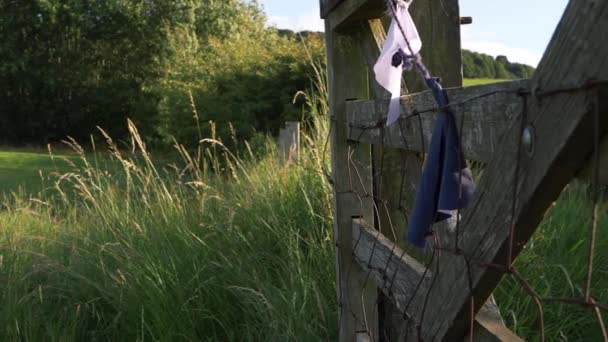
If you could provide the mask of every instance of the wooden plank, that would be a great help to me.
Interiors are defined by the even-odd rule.
[[[407,215],[413,207],[415,191],[420,179],[423,162],[423,157],[419,154],[412,153],[382,145],[373,145],[372,152],[374,163],[374,195],[376,199],[376,227],[416,259],[423,260],[423,253],[407,244],[403,238],[406,233]],[[460,42],[459,9],[458,0],[429,0],[424,3],[414,3],[411,10],[414,20],[418,23],[420,33],[425,41],[422,52],[428,67],[442,77],[446,86],[462,86],[462,67]],[[403,319],[403,314],[391,304],[390,299],[381,297],[379,307],[381,318],[380,331],[382,338],[389,341],[401,340],[408,325]],[[390,23],[390,17],[383,17],[384,27],[381,20],[370,20],[371,31],[378,45],[377,49],[366,52],[371,83],[370,88],[375,90],[376,98],[386,98],[390,95],[378,86],[371,71],[376,61],[385,38],[385,29]],[[412,91],[421,91],[427,88],[415,72],[405,73],[408,78],[403,84],[402,93],[408,93],[408,88]],[[449,235],[440,234],[441,240],[449,240]],[[454,20],[445,20],[448,13]],[[433,54],[426,55],[426,51],[432,51]],[[444,10],[436,11],[439,6]]]
[[[414,1],[410,8],[410,12],[415,22],[423,42],[421,52],[420,52],[425,64],[433,76],[440,77],[445,87],[462,87],[463,81],[460,23],[456,19],[460,17],[459,0],[427,0],[425,1]],[[408,153],[409,156],[404,166],[407,170],[405,181],[402,186],[409,186],[410,196],[406,203],[402,205],[408,216],[413,209],[416,190],[421,180],[424,155],[413,153]],[[415,72],[409,72],[404,74],[409,93],[418,93],[426,90],[427,88],[422,77]],[[444,240],[449,240],[448,230],[440,230],[439,239]],[[386,192],[396,185],[398,178],[387,181]],[[407,234],[407,223],[401,227],[401,240]],[[418,336],[411,336],[410,341],[419,341]],[[388,174],[391,178],[395,176]],[[426,251],[427,255],[432,254]]]
[[[326,18],[329,13],[344,0],[320,0],[320,6],[321,18]]]
[[[405,208],[408,208],[413,201],[413,196],[415,189],[415,183],[419,178],[423,162],[420,156],[401,150],[386,148],[384,146],[372,145],[374,194],[375,202],[375,219],[374,226],[413,256],[423,259],[422,253],[416,254],[414,249],[407,248],[402,237],[405,233],[406,219]],[[376,99],[387,98],[391,95],[375,81],[373,70],[386,36],[385,28],[390,24],[390,17],[385,17],[381,19],[373,19],[368,22],[370,28],[369,33],[376,44],[363,51],[366,57],[369,73],[369,87]],[[399,340],[398,336],[407,327],[402,315],[394,306],[391,299],[380,293],[379,298],[379,330],[381,341],[388,341]],[[402,91],[406,94],[407,90],[404,82]],[[399,191],[399,187],[403,187],[403,191]]]
[[[352,149],[347,140],[345,102],[350,99],[368,99],[368,83],[365,62],[361,52],[369,42],[363,35],[365,26],[355,27],[347,33],[341,34],[331,30],[332,23],[330,18],[326,22],[326,44],[327,50],[330,110],[333,120],[331,133],[332,167],[332,175],[334,190],[334,233],[336,244],[337,294],[340,307],[339,320],[339,341],[350,341],[361,340],[365,334],[370,340],[377,341],[378,331],[377,302],[377,290],[373,282],[368,282],[364,273],[352,261],[351,235],[352,216],[356,216],[373,221],[372,198],[363,196],[372,192],[371,169],[371,147],[365,145]]]
[[[344,0],[339,2],[330,12],[328,12],[325,18],[331,22],[330,29],[333,30],[343,31],[352,26],[360,25],[361,22],[373,19],[381,18],[385,13],[386,9],[384,0]]]
[[[473,331],[473,341],[501,342],[505,341],[512,342],[523,342],[523,339],[513,333],[513,332],[506,328],[502,320],[491,313],[483,307],[476,316]],[[468,336],[462,341],[470,341],[470,336]]]
[[[348,21],[349,24],[357,21],[351,19],[355,18],[357,20],[361,18],[356,18],[357,16],[353,10],[352,11],[353,7],[349,8],[345,7],[343,7],[342,15],[340,12],[336,12],[334,18],[338,19],[333,21],[336,22],[341,21],[339,22],[345,21],[346,18],[350,18]],[[457,59],[459,60],[460,59],[460,55],[459,48],[457,52],[458,54]],[[344,27],[338,27],[337,23],[333,28],[338,28],[342,29]],[[431,26],[431,32],[433,32],[433,28]],[[459,38],[455,40],[459,43]],[[460,79],[461,79],[462,75],[459,75]],[[444,54],[443,58],[447,57]],[[430,6],[428,10],[431,10]],[[365,19],[368,16],[364,16]],[[349,12],[350,10],[350,13],[346,13]],[[460,68],[457,69],[460,70]],[[454,70],[456,69],[451,69]]]
[[[405,323],[404,315],[405,311],[414,307],[408,307],[413,295],[423,293],[425,284],[420,281],[424,279],[428,281],[434,276],[432,270],[427,271],[424,265],[408,255],[399,247],[378,231],[369,226],[363,219],[353,219],[352,224],[352,241],[354,257],[364,271],[369,273],[380,290],[395,303],[395,307],[400,311],[399,319]],[[521,341],[518,337],[505,327],[496,308],[492,308],[492,303],[487,303],[476,318],[474,336],[474,341]],[[406,332],[401,328],[398,335],[393,337],[400,341],[404,339]]]
[[[529,89],[530,80],[519,80],[462,88],[447,88],[448,93],[454,104],[486,93],[503,92],[462,105],[454,108],[457,123],[464,119],[462,137],[464,152],[467,159],[486,163],[492,158],[497,149],[502,134],[513,122],[520,119],[523,106],[521,98],[514,93],[519,89]],[[430,144],[433,124],[436,117],[436,113],[428,113],[418,116],[410,117],[415,110],[421,110],[434,107],[432,95],[428,92],[402,96],[402,109],[400,122],[389,128],[378,124],[385,121],[388,108],[388,100],[354,101],[347,104],[347,114],[349,125],[349,139],[365,143],[418,152],[426,152],[426,147]],[[600,173],[599,184],[608,185],[608,139],[604,139],[600,145]],[[593,180],[593,160],[589,160],[576,177],[589,181]]]
[[[604,185],[602,186],[608,185],[608,138],[604,138],[600,143],[599,150],[599,166],[599,184]],[[595,161],[593,156],[591,156],[586,164],[586,165],[578,175],[578,177],[588,180],[592,182],[594,178],[594,163]],[[601,95],[601,98],[608,98]]]
[[[530,96],[528,123],[533,132],[535,142],[530,153],[523,152],[521,159],[521,170],[518,177],[515,149],[521,136],[519,123],[514,122],[505,134],[494,157],[487,166],[473,202],[463,219],[462,249],[471,266],[469,275],[464,258],[445,253],[437,259],[442,271],[431,290],[425,317],[441,317],[441,319],[422,321],[420,325],[424,340],[453,340],[463,338],[468,325],[469,297],[469,285],[473,290],[475,303],[483,303],[502,278],[503,273],[496,269],[482,266],[489,264],[504,264],[509,253],[511,223],[515,225],[512,256],[516,257],[537,227],[547,209],[590,156],[594,147],[593,138],[596,129],[604,136],[608,131],[608,112],[601,110],[599,122],[595,122],[591,107],[593,90],[561,93],[541,98]],[[549,90],[584,84],[589,78],[608,79],[608,47],[604,42],[605,32],[608,32],[608,2],[591,0],[578,0],[570,2],[545,55],[532,81],[532,89]],[[514,214],[511,215],[512,198],[509,191],[515,185],[518,194]],[[425,305],[421,296],[415,301],[420,309]]]
[[[529,87],[529,82],[525,80],[520,80],[479,86],[468,87],[448,88],[447,93],[452,103],[458,103],[490,93],[496,94],[475,100],[453,108],[455,113],[457,124],[463,123],[462,136],[462,143],[466,159],[484,162],[488,162],[495,154],[502,134],[512,122],[520,117],[523,106],[523,101],[515,92],[520,89]],[[432,92],[427,91],[420,93],[402,96],[401,101],[401,116],[399,122],[387,128],[384,124],[388,110],[389,100],[360,101],[350,102],[347,107],[347,113],[350,131],[349,139],[371,144],[381,144],[388,147],[410,150],[418,152],[425,152],[431,141],[433,127],[436,117],[436,113],[424,113],[417,116],[411,116],[417,111],[422,111],[436,107]]]
[[[379,199],[376,204],[378,210],[376,226],[409,254],[420,261],[426,257],[416,248],[409,246],[405,241],[408,217],[414,205],[415,192],[420,180],[423,164],[423,155],[398,149],[390,144],[384,145],[378,144],[373,146],[374,168],[374,195]],[[459,7],[458,0],[426,0],[422,2],[416,1],[409,8],[423,41],[422,55],[426,65],[433,74],[442,78],[447,86],[453,87],[462,86],[462,65],[460,33],[460,25],[454,25],[452,21],[446,19],[446,12],[459,18]],[[387,301],[383,301],[384,305],[379,308],[384,316],[380,329],[388,341],[401,341],[409,325],[402,318],[402,313]],[[404,73],[405,81],[402,85],[402,93],[426,91],[426,86],[416,71]],[[374,64],[384,41],[384,31],[380,25],[376,25],[375,36],[377,36],[378,48],[373,59]],[[387,15],[384,19],[384,28],[387,29],[392,18]],[[391,96],[378,94],[377,99],[385,99]],[[388,141],[393,137],[384,135]],[[373,74],[370,79],[375,83]]]
[[[426,267],[415,259],[406,254],[394,243],[378,231],[368,225],[361,219],[354,219],[352,223],[352,242],[355,259],[364,271],[369,272],[380,290],[393,299],[398,309],[403,313],[412,295],[416,293]],[[426,277],[430,278],[430,271]]]
[[[426,65],[434,76],[441,77],[444,87],[459,87],[463,85],[461,42],[460,25],[459,21],[460,13],[459,0],[425,0],[423,1],[414,1],[410,8],[411,13],[423,42],[421,53]],[[426,89],[421,78],[414,72],[404,74],[411,93],[418,92]]]

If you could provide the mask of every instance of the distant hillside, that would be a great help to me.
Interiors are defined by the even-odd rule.
[[[534,68],[528,65],[517,63],[511,63],[506,56],[498,56],[495,58],[489,55],[484,54],[467,50],[463,50],[463,70],[465,78],[507,79],[511,79],[530,78],[534,72]],[[298,33],[285,29],[278,29],[278,35],[285,36],[297,39],[301,36],[305,38],[312,36],[324,37],[324,33],[318,32],[305,31]]]
[[[295,32],[288,29],[277,29],[277,32],[279,36],[287,37],[292,38],[299,39],[300,37],[305,38],[307,38],[311,36],[316,37],[323,39],[325,38],[325,33],[323,32],[307,31],[303,31]]]
[[[530,78],[536,69],[528,65],[517,63],[511,63],[506,56],[498,56],[494,58],[491,56],[467,50],[463,50],[463,70],[465,78],[481,78],[504,79],[511,79]]]

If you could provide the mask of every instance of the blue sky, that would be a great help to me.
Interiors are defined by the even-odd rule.
[[[460,0],[461,16],[472,16],[475,23],[463,27],[462,35],[463,47],[472,50],[492,55],[506,55],[512,61],[530,64],[536,67],[545,49],[569,0]],[[319,16],[319,0],[260,0],[267,14],[269,24],[281,28],[288,28],[294,30],[323,30],[323,23]]]

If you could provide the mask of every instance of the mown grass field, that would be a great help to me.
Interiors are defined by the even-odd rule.
[[[71,169],[69,161],[71,157],[66,155],[60,154],[52,156],[47,152],[38,151],[16,150],[2,150],[0,147],[0,192],[14,191],[20,188],[26,191],[39,191],[48,178],[48,175],[53,172],[62,173],[66,172]]]
[[[501,82],[506,81],[510,81],[506,79],[491,79],[481,78],[479,79],[465,79],[464,81],[464,85],[467,86],[481,85],[485,84]]]

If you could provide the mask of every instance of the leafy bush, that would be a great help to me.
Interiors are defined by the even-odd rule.
[[[217,136],[224,139],[232,135],[228,123],[232,123],[239,140],[249,139],[256,131],[276,134],[283,123],[288,120],[301,119],[302,111],[300,102],[294,105],[293,100],[295,94],[312,86],[309,80],[314,74],[310,60],[320,61],[324,58],[322,40],[314,36],[301,41],[291,38],[279,36],[274,30],[261,28],[258,34],[255,30],[238,35],[238,39],[230,40],[211,39],[207,48],[196,49],[192,51],[193,56],[201,53],[206,55],[203,63],[192,63],[186,71],[176,69],[165,78],[157,91],[162,97],[160,114],[161,120],[160,131],[165,140],[170,141],[175,137],[180,141],[196,141],[198,134],[194,119],[202,123],[203,135],[209,135],[210,126],[205,124],[210,121],[217,123]],[[193,117],[193,102],[197,111],[197,118]],[[192,90],[192,104],[187,95]],[[176,62],[176,67],[186,63]],[[185,39],[177,37],[177,42]],[[305,43],[309,50],[303,48]]]
[[[227,126],[222,123],[232,122],[240,139],[249,138],[255,131],[276,132],[283,121],[297,116],[302,111],[291,103],[295,93],[309,87],[308,77],[312,75],[309,60],[298,39],[279,35],[275,30],[264,26],[265,18],[257,2],[238,0],[184,1],[162,0],[137,2],[129,0],[100,1],[68,0],[5,1],[0,5],[4,14],[0,24],[0,36],[4,37],[0,50],[0,114],[0,143],[21,144],[55,142],[70,136],[85,142],[98,125],[118,139],[127,138],[126,118],[134,121],[149,144],[171,145],[174,139],[196,142],[202,132],[209,131],[208,121],[217,121],[219,130]],[[315,59],[323,59],[322,42],[317,36],[305,38]],[[199,107],[199,115],[193,116],[192,101]],[[219,137],[228,136],[229,131],[217,131]]]

